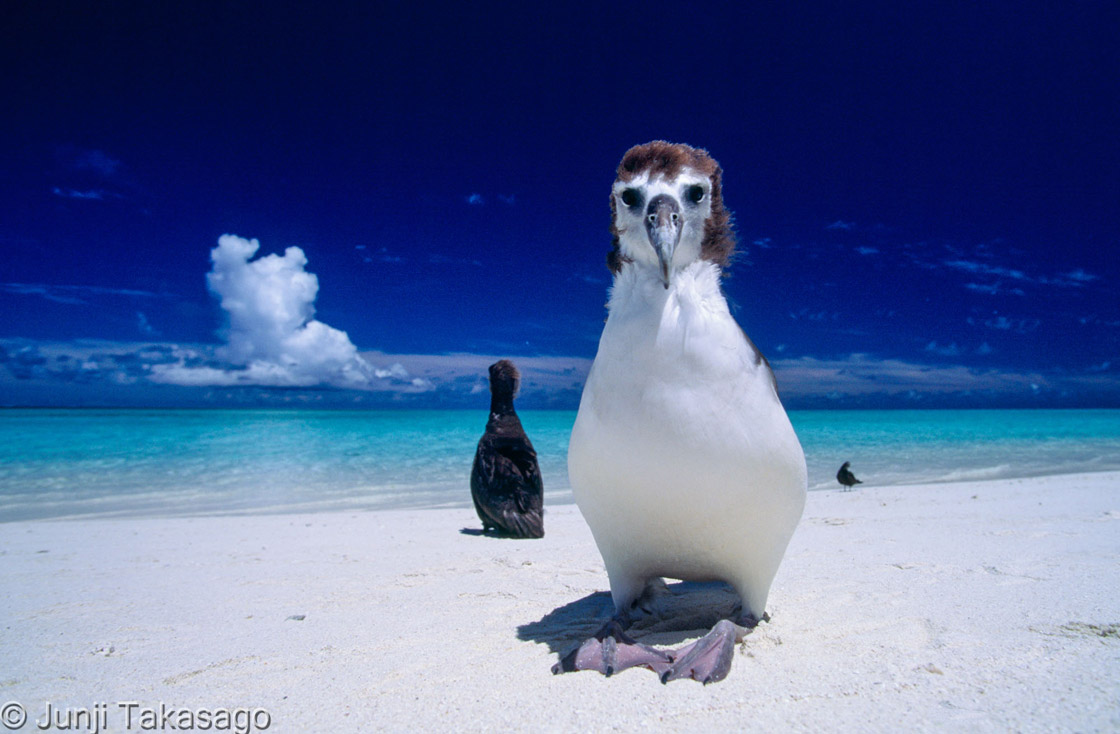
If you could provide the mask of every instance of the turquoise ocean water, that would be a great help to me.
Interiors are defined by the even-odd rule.
[[[357,509],[470,507],[469,477],[474,451],[487,417],[486,411],[380,411],[126,410],[11,410],[0,410],[0,521],[80,516],[150,516]],[[803,411],[790,413],[807,456],[810,489],[836,488],[835,471],[845,459],[867,486],[893,485],[1120,470],[1120,410],[946,411]],[[572,502],[566,471],[567,440],[576,413],[561,411],[523,411],[521,418],[540,456],[548,505]]]

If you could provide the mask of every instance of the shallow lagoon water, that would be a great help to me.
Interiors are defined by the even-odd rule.
[[[470,507],[469,476],[474,450],[487,418],[486,411],[95,410],[0,409],[0,521],[73,516],[151,516],[397,508]],[[868,486],[1006,478],[1120,469],[1120,410],[948,410],[944,411],[795,411],[790,414],[807,456],[810,490],[836,488],[835,471],[844,460]],[[548,505],[572,502],[566,469],[566,449],[575,411],[523,411],[520,416],[540,456]]]

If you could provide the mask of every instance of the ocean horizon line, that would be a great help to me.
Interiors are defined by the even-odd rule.
[[[15,404],[11,405],[0,405],[0,411],[142,411],[285,412],[328,412],[351,413],[374,412],[455,412],[488,411],[488,403],[477,406],[454,405],[446,406],[403,405],[396,406],[374,405],[224,405],[69,405]],[[863,406],[793,407],[786,405],[787,412],[852,412],[856,413],[883,412],[1031,411],[1120,411],[1120,406],[1035,406],[1023,405],[962,407],[949,405],[911,406]],[[516,407],[517,412],[578,412],[578,405],[573,407],[544,406]]]

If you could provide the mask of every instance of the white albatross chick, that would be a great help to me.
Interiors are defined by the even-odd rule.
[[[779,399],[770,366],[732,317],[720,286],[720,274],[734,246],[729,215],[723,207],[719,166],[704,150],[657,141],[626,152],[612,190],[614,246],[608,261],[614,275],[606,324],[583,394],[569,445],[569,476],[575,499],[595,538],[608,574],[616,614],[601,631],[554,665],[554,672],[593,669],[608,675],[636,664],[654,669],[666,681],[684,676],[711,683],[728,675],[736,641],[763,619],[770,586],[805,505],[807,477],[803,451]],[[694,581],[725,581],[733,587],[743,601],[738,625],[724,619],[703,639],[678,651],[660,651],[625,636],[630,611],[649,583],[662,577]]]

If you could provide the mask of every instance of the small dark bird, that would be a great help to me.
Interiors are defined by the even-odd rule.
[[[844,462],[836,475],[839,483],[843,485],[849,490],[856,484],[862,483],[862,481],[856,478],[853,473],[849,470],[850,462]]]
[[[471,474],[471,491],[476,510],[483,524],[484,531],[519,538],[543,538],[543,484],[536,453],[514,409],[513,401],[519,387],[520,377],[516,366],[508,360],[502,360],[489,367],[491,398],[490,414],[485,432],[479,442]]]

